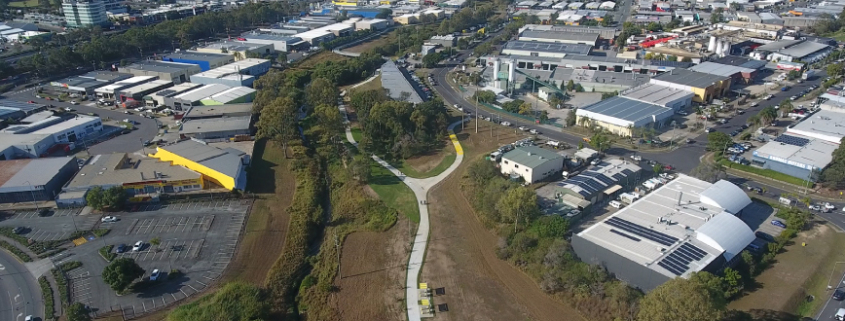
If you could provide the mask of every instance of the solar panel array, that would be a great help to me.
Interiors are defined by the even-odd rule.
[[[619,231],[615,229],[611,229],[610,232],[624,237],[637,242],[641,241],[641,239]]]
[[[605,223],[622,230],[650,240],[666,246],[670,246],[679,240],[678,238],[659,232],[650,229],[629,221],[617,217],[613,217],[605,221]]]
[[[623,169],[621,173],[617,173],[609,177],[597,171],[585,171],[580,174],[560,183],[556,184],[559,186],[565,186],[566,184],[570,184],[581,187],[584,190],[578,192],[586,198],[590,198],[595,194],[625,179],[626,177],[634,174],[634,172],[628,169]]]
[[[806,138],[798,137],[787,135],[780,135],[774,140],[777,142],[781,142],[787,144],[796,146],[801,147],[806,146],[809,142],[810,140]]]
[[[694,245],[688,243],[684,243],[677,249],[662,259],[658,264],[660,266],[674,274],[679,276],[689,270],[689,263],[702,260],[707,253]]]

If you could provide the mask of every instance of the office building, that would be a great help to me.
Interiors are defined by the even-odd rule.
[[[527,183],[534,183],[549,177],[556,173],[560,173],[563,169],[564,160],[563,156],[552,151],[534,146],[526,146],[524,147],[518,147],[502,155],[500,166],[501,173],[509,176],[523,179]]]
[[[79,28],[95,26],[101,26],[107,24],[108,20],[104,1],[100,0],[62,0],[62,8],[67,26],[71,28]]]

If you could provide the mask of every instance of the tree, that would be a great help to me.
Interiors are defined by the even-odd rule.
[[[690,63],[692,62],[692,58],[690,57],[685,57],[681,59],[682,62],[686,62]]]
[[[788,100],[784,99],[779,105],[779,106],[778,110],[782,112],[791,112],[794,108],[793,104]]]
[[[600,24],[602,25],[600,26],[607,27],[612,26],[614,23],[613,17],[612,15],[608,15],[604,17]]]
[[[758,114],[760,117],[760,121],[765,125],[769,124],[775,120],[776,120],[778,114],[776,109],[770,106],[768,106],[761,110]]]
[[[115,209],[122,208],[126,199],[126,194],[124,189],[120,186],[113,186],[106,190],[103,194],[102,201],[105,208]]]
[[[528,115],[532,113],[533,109],[530,103],[526,102],[525,102],[519,106],[519,108],[518,113],[522,115]]]
[[[98,210],[102,210],[104,206],[103,203],[103,195],[104,191],[101,186],[96,186],[91,188],[86,195],[86,199],[87,205],[93,208]]]
[[[548,111],[544,110],[540,112],[539,119],[542,124],[543,123],[547,122],[549,120]]]
[[[717,8],[717,11],[711,14],[711,19],[710,19],[712,24],[715,24],[723,22],[725,20],[723,14],[723,13],[718,10],[722,8]]]
[[[311,132],[317,136],[322,146],[332,146],[341,143],[340,136],[345,128],[343,121],[343,117],[337,107],[323,104],[317,106],[312,116],[316,121],[311,128]]]
[[[325,105],[337,107],[337,101],[339,96],[339,92],[336,85],[323,78],[315,78],[306,89],[306,98],[311,108],[321,105]]]
[[[422,62],[425,68],[432,68],[436,67],[439,62],[444,58],[442,53],[440,52],[433,52],[435,53],[430,53],[425,55],[422,60]]]
[[[742,277],[738,271],[729,267],[724,269],[724,275],[723,279],[726,287],[725,296],[726,298],[730,298],[737,294],[741,292],[744,287]]]
[[[538,213],[537,198],[537,194],[527,187],[520,186],[518,187],[509,189],[496,204],[496,209],[501,215],[503,221],[508,223],[513,222],[515,232],[518,228],[518,222],[523,220],[526,224]]]
[[[663,284],[646,294],[640,302],[640,308],[637,319],[644,321],[675,321],[679,320],[694,321],[711,321],[720,319],[726,304],[723,296],[718,293],[713,293],[709,287],[697,280],[680,278],[674,278]]]
[[[573,108],[567,113],[567,117],[565,121],[566,123],[566,127],[571,127],[576,125],[577,121],[577,112],[576,114],[577,109]]]
[[[371,158],[364,155],[359,154],[354,156],[351,161],[349,165],[349,169],[352,176],[357,180],[363,184],[367,183],[371,177],[371,168],[373,161]]]
[[[565,87],[567,91],[574,91],[575,89],[575,84],[573,80],[569,80],[566,84],[567,85]]]
[[[286,158],[288,157],[287,152],[288,143],[297,137],[298,131],[296,127],[297,121],[297,108],[292,99],[288,97],[283,98],[278,98],[264,108],[258,121],[256,124],[258,137],[270,139],[274,141],[282,147]]]
[[[150,244],[154,246],[156,246],[160,245],[161,241],[162,240],[158,237],[155,237],[149,241]]]
[[[845,74],[845,69],[842,64],[841,64],[835,63],[837,64],[832,64],[828,65],[826,69],[828,76],[833,77],[837,77],[842,75]]]
[[[392,15],[392,10],[390,9],[381,9],[377,15],[376,14],[376,18],[383,19],[384,19]]]
[[[710,163],[700,162],[690,173],[690,175],[697,178],[707,182],[714,183],[719,180],[723,179],[727,176],[726,171],[723,165],[717,162]]]
[[[607,135],[600,132],[593,135],[590,139],[589,144],[594,148],[600,153],[602,153],[611,147],[612,143],[611,138]]]
[[[723,151],[727,148],[729,143],[732,142],[732,138],[727,134],[720,132],[712,132],[707,135],[707,151]]]
[[[125,291],[132,283],[136,279],[144,275],[145,270],[138,265],[132,258],[118,258],[113,261],[103,270],[102,275],[104,282],[110,286],[116,292],[121,293]]]
[[[92,319],[89,314],[85,306],[81,303],[77,302],[72,304],[66,308],[65,314],[68,321],[91,321]]]
[[[660,23],[656,22],[651,22],[646,26],[646,30],[650,31],[655,32],[662,30],[662,27]]]

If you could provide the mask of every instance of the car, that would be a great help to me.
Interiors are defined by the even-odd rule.
[[[687,138],[686,141],[687,144],[691,144],[695,142],[693,139]]]
[[[664,168],[664,170],[670,171],[676,169],[671,165],[665,165]]]
[[[766,96],[765,99],[768,100],[772,99],[774,96],[775,95],[770,94]]]
[[[36,95],[35,97],[39,99],[40,99],[44,98],[40,95]]]
[[[13,233],[17,234],[21,234],[25,231],[25,227],[20,226],[13,228]]]
[[[131,111],[127,110],[126,111],[125,109],[124,114],[129,114],[129,115],[133,114]]]
[[[144,246],[144,242],[142,241],[137,241],[133,246],[132,251],[140,251],[143,247]]]
[[[677,114],[682,116],[686,116],[689,114],[685,111],[678,111]]]
[[[786,228],[786,225],[782,222],[779,220],[772,220],[771,223],[773,225],[782,228]]]
[[[77,105],[79,104],[76,100],[72,100],[70,103],[73,105]]]
[[[713,128],[709,128],[709,127],[705,129],[705,132],[708,133],[714,132],[716,130]]]
[[[146,147],[147,147],[153,144],[152,143],[150,140],[147,140],[143,142],[143,146]]]
[[[841,301],[844,299],[845,299],[845,291],[837,289],[833,294],[832,297],[834,300]]]
[[[758,102],[754,102],[750,104],[750,107],[755,107],[759,106],[759,103]]]
[[[789,86],[785,86],[781,88],[781,91],[785,91],[784,92],[789,90],[790,88]]]
[[[737,110],[737,114],[744,114],[745,112],[745,110]]]
[[[823,204],[826,209],[834,210],[837,208],[832,204],[827,202]]]
[[[66,107],[62,109],[67,112],[72,112],[75,110],[69,107]]]
[[[524,131],[528,130],[528,128],[524,126],[519,126],[518,129],[522,131]]]
[[[730,137],[731,135],[732,137],[738,135],[738,132],[736,131],[734,131],[730,133]]]
[[[34,319],[35,318],[31,315],[28,315],[26,316],[24,321],[33,321]]]
[[[50,97],[46,97],[43,99],[51,101],[54,100]]]
[[[790,97],[790,100],[794,101],[798,99],[799,97],[798,95],[794,95]]]
[[[126,250],[127,246],[124,244],[118,244],[116,248],[116,253],[124,253]]]
[[[101,222],[115,222],[119,220],[116,217],[112,216],[106,216],[101,219]]]
[[[535,129],[530,129],[529,132],[530,133],[534,135],[536,135],[540,134],[540,131],[539,131]]]
[[[512,125],[511,123],[507,121],[504,121],[500,123],[503,127],[504,126],[508,127]]]
[[[808,209],[815,211],[821,211],[821,206],[817,205],[811,205],[813,204],[809,205],[808,204]]]
[[[151,274],[149,280],[151,281],[155,281],[159,278],[160,274],[160,272],[158,269],[154,269]]]
[[[31,100],[26,103],[35,104],[36,102],[32,100]]]

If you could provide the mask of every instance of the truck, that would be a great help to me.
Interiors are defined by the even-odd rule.
[[[811,78],[815,74],[815,70],[811,69],[804,71],[803,75],[802,73],[802,78],[803,80],[807,80]]]

